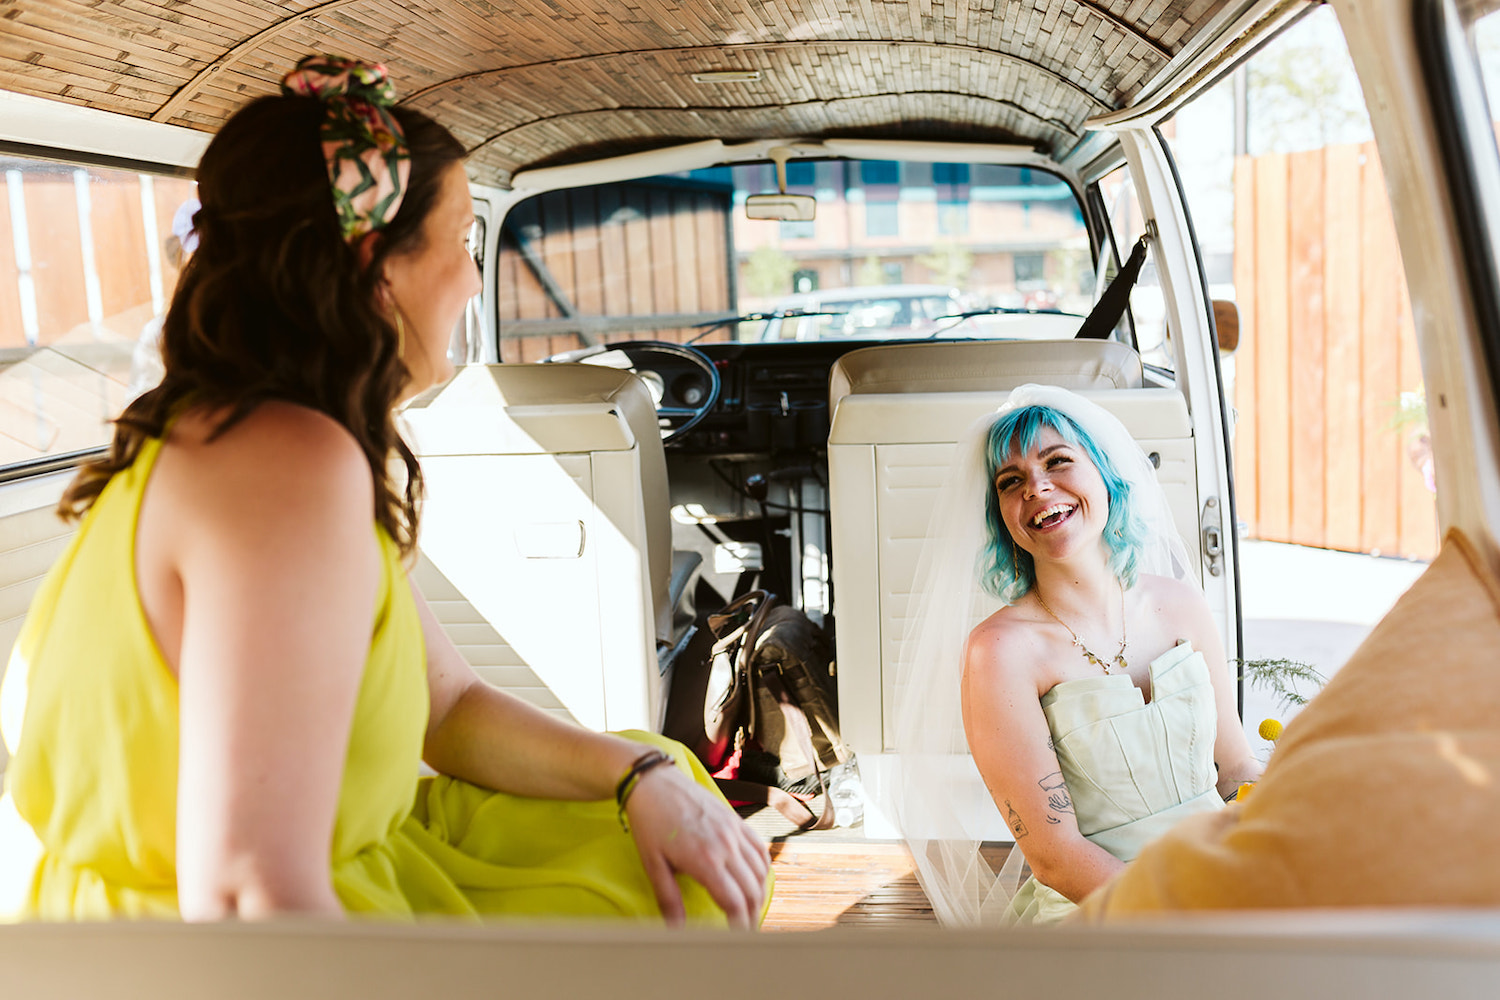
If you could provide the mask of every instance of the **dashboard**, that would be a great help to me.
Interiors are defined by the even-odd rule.
[[[819,452],[825,449],[829,430],[828,376],[835,361],[849,351],[887,341],[856,341],[784,343],[715,343],[695,345],[713,364],[721,380],[720,394],[712,410],[686,433],[668,445],[674,453],[731,458],[790,452]],[[702,403],[709,389],[707,375],[688,361],[657,354],[641,358],[641,365],[660,375],[665,407],[690,407]]]

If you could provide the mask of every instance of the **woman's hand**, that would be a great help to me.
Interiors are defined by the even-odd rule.
[[[413,588],[427,643],[430,714],[423,759],[437,771],[486,787],[517,795],[575,800],[609,799],[619,780],[651,745],[613,734],[596,733],[558,719],[517,698],[480,681],[456,649],[413,584]],[[765,900],[769,858],[765,847],[725,803],[674,766],[658,766],[641,774],[626,803],[626,816],[662,913],[669,924],[680,925],[685,919],[683,900],[673,874],[684,873],[702,884],[736,928],[754,928]]]
[[[727,915],[731,928],[754,929],[764,904],[770,860],[765,846],[732,810],[673,765],[645,772],[626,802],[626,817],[667,924],[680,927],[684,920],[684,905],[674,874],[681,872],[699,881]]]

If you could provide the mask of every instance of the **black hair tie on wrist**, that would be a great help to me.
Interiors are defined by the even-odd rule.
[[[651,750],[635,760],[627,772],[618,783],[615,790],[615,799],[617,803],[618,815],[623,830],[630,832],[625,813],[626,804],[643,776],[655,767],[673,762],[673,758],[662,750]]]

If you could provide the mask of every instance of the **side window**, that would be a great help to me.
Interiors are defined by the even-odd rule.
[[[1165,302],[1152,257],[1149,253],[1130,297],[1128,318],[1122,319],[1125,329],[1121,336],[1128,341],[1130,326],[1134,327],[1135,345],[1144,363],[1169,372],[1174,366],[1165,318]],[[1109,224],[1109,232],[1119,263],[1123,264],[1137,241],[1145,231],[1145,223],[1128,166],[1120,166],[1100,180],[1097,187]],[[1101,276],[1097,282],[1096,297],[1116,275],[1117,269],[1109,247],[1103,247],[1095,273]]]
[[[1240,341],[1223,366],[1229,400],[1238,414],[1234,435],[1239,516],[1250,538],[1388,556],[1431,558],[1438,541],[1422,377],[1411,308],[1381,163],[1357,77],[1333,9],[1318,8],[1266,46],[1230,77],[1163,128],[1182,175],[1214,298],[1233,298],[1238,306]]]
[[[0,158],[5,197],[0,197],[0,468],[35,459],[95,448],[107,443],[111,421],[134,395],[154,385],[161,375],[157,341],[161,319],[175,287],[179,267],[192,249],[191,216],[196,209],[195,184],[190,180],[21,158]]]
[[[1270,749],[1254,732],[1261,718],[1289,719],[1297,704],[1279,693],[1303,666],[1330,677],[1438,549],[1434,472],[1412,313],[1383,173],[1356,74],[1333,8],[1316,7],[1160,128],[1173,153],[1200,247],[1210,298],[1236,302],[1240,327],[1237,348],[1219,353],[1231,424],[1243,610],[1244,712],[1253,751]],[[1304,581],[1295,599],[1288,578]],[[1288,620],[1319,625],[1289,629]]]

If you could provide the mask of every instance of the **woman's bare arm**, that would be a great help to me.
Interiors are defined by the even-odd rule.
[[[1125,864],[1081,835],[1040,704],[1037,680],[1030,667],[1040,653],[1023,625],[990,619],[972,632],[965,654],[963,713],[967,740],[981,776],[1037,879],[1077,903],[1123,868]]]
[[[492,789],[532,797],[581,800],[612,797],[615,782],[646,749],[633,741],[585,730],[483,682],[456,649],[416,587],[412,584],[427,647],[430,712],[423,757],[433,769]]]
[[[184,434],[162,454],[143,509],[138,560],[142,571],[180,582],[180,606],[161,610],[158,620],[180,613],[180,642],[171,642],[172,629],[156,629],[180,683],[180,756],[177,807],[177,860],[179,905],[185,919],[256,918],[286,912],[338,915],[343,911],[331,885],[330,847],[353,710],[368,650],[380,573],[379,550],[372,527],[373,488],[368,464],[351,436],[329,418],[290,404],[267,403],[211,444]]]
[[[1205,656],[1214,690],[1217,719],[1217,729],[1213,756],[1218,769],[1216,788],[1222,798],[1231,795],[1242,782],[1258,780],[1265,766],[1252,755],[1238,711],[1234,676],[1228,665],[1218,631],[1205,601],[1199,595],[1198,602],[1199,617],[1194,645]]]
[[[1160,614],[1167,615],[1180,638],[1187,638],[1204,657],[1214,692],[1217,728],[1214,749],[1214,759],[1218,769],[1216,786],[1221,797],[1232,794],[1241,782],[1256,780],[1265,767],[1253,757],[1238,712],[1234,676],[1227,662],[1219,630],[1204,595],[1194,585],[1164,578],[1156,578]]]

